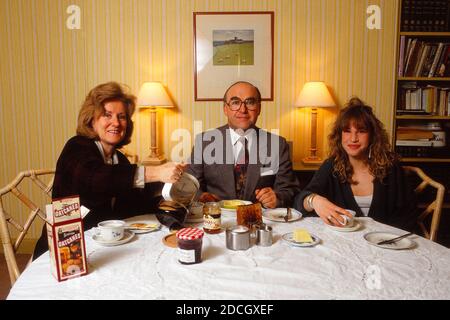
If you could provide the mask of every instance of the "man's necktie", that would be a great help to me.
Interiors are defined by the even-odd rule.
[[[234,169],[235,182],[236,194],[238,199],[243,199],[244,195],[245,184],[248,164],[249,162],[248,144],[246,138],[242,136],[237,142],[241,144],[242,146],[238,156]]]

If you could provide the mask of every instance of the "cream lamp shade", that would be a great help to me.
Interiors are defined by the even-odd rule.
[[[328,89],[324,82],[307,82],[303,87],[296,101],[295,105],[301,107],[335,107],[336,105],[328,90]]]
[[[311,140],[310,155],[301,161],[306,165],[316,165],[321,163],[322,159],[317,156],[317,107],[335,107],[336,105],[324,82],[306,82],[296,100],[295,105],[299,107],[311,107]]]
[[[139,107],[160,107],[169,108],[173,107],[173,103],[163,85],[159,82],[145,82],[141,87],[139,91],[138,97],[138,101],[137,103]]]
[[[151,139],[150,148],[150,155],[143,161],[143,165],[156,165],[164,163],[166,160],[163,155],[160,155],[158,151],[157,140],[157,134],[156,129],[157,125],[156,120],[156,108],[172,108],[174,105],[165,88],[160,82],[145,82],[141,87],[139,91],[137,104],[139,108],[150,108],[150,135]]]

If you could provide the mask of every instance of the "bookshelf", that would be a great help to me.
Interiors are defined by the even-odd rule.
[[[446,190],[443,213],[450,213],[450,40],[450,0],[400,0],[398,15],[397,54],[395,75],[395,95],[393,115],[393,144],[404,165],[416,166],[422,168],[430,177],[444,184]],[[439,240],[443,241],[442,234],[448,234],[448,227],[443,227],[446,215],[442,215]],[[432,196],[428,194],[424,198]]]
[[[399,8],[398,47],[395,89],[393,143],[397,151],[402,157],[402,161],[406,162],[450,164],[450,0],[401,0]]]

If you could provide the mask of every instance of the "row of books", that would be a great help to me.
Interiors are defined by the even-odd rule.
[[[402,84],[399,91],[399,102],[397,110],[397,114],[409,114],[413,113],[434,115],[441,116],[450,116],[450,88],[446,87],[440,87],[431,85],[421,86],[416,83],[418,82],[408,82]]]
[[[450,43],[446,42],[437,42],[423,41],[417,38],[408,38],[404,36],[401,36],[400,41],[399,73],[399,77],[450,77]]]
[[[401,31],[420,32],[441,32],[450,31],[450,0],[402,0],[401,21]]]
[[[432,126],[428,125],[398,126],[396,129],[396,146],[404,146],[431,147],[440,148],[446,146],[446,133],[438,123],[432,123]]]

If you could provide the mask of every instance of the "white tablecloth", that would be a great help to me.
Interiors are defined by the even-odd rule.
[[[48,253],[43,254],[24,271],[11,290],[8,299],[450,299],[450,250],[435,243],[418,236],[409,237],[417,244],[412,250],[388,250],[370,245],[362,236],[370,231],[387,231],[403,235],[404,231],[376,222],[369,218],[359,218],[363,228],[349,233],[332,231],[318,218],[304,218],[298,221],[290,223],[265,222],[274,228],[274,243],[270,248],[253,245],[248,251],[231,251],[225,247],[225,232],[214,235],[206,234],[203,240],[202,263],[191,265],[182,265],[177,260],[177,250],[162,244],[162,239],[169,231],[164,227],[158,232],[138,235],[128,243],[114,247],[103,247],[91,240],[92,230],[85,232],[89,269],[88,275],[59,283],[51,274]],[[290,246],[281,239],[281,235],[301,226],[321,238],[321,243],[315,247],[305,248]],[[222,214],[224,227],[234,225],[234,218]],[[152,220],[154,216],[137,217]]]

